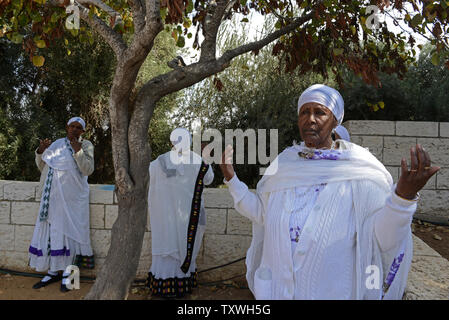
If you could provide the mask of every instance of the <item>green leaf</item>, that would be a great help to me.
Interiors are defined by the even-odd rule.
[[[57,12],[54,12],[51,16],[50,21],[54,23],[58,21],[59,20],[59,16]]]
[[[179,36],[176,44],[177,46],[182,48],[183,47],[185,46],[185,38],[183,36]]]
[[[279,19],[275,24],[275,28],[278,29],[282,28],[281,27],[281,22]]]
[[[192,12],[193,10],[193,0],[189,0],[188,3],[187,8],[186,6],[186,11],[188,14]]]
[[[433,65],[438,66],[440,63],[440,55],[439,57],[438,53],[434,53],[431,58],[431,61]]]
[[[10,39],[13,43],[18,44],[22,43],[23,39],[24,36],[18,33],[14,33],[11,37],[11,39]]]
[[[419,14],[418,14],[414,16],[410,22],[410,23],[412,27],[417,27],[420,23],[421,25],[422,20],[422,16]]]
[[[45,59],[43,56],[33,56],[32,61],[34,66],[35,65],[36,67],[40,67],[44,65]]]
[[[334,48],[333,51],[334,55],[338,56],[339,55],[343,54],[344,50],[343,48]]]
[[[379,107],[382,109],[384,109],[385,105],[383,101],[379,101],[381,102],[378,102]]]

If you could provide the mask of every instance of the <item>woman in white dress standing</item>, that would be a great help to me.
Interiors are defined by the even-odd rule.
[[[193,288],[197,286],[196,259],[201,243],[205,229],[206,219],[202,195],[203,187],[212,183],[214,175],[211,167],[203,161],[199,155],[190,150],[191,142],[190,134],[186,129],[178,128],[173,131],[170,138],[173,146],[172,150],[160,156],[149,164],[150,182],[148,200],[152,241],[152,263],[148,275],[147,285],[150,289],[152,294],[166,298],[182,297],[185,293],[191,293]]]
[[[404,157],[401,162],[401,174],[397,184],[393,184],[392,177],[382,164],[367,149],[344,140],[332,141],[332,131],[342,122],[344,114],[344,102],[338,91],[325,85],[316,84],[304,91],[298,102],[298,127],[303,143],[286,148],[272,163],[258,184],[256,194],[249,192],[248,187],[238,179],[232,165],[232,147],[228,146],[223,154],[221,168],[238,212],[253,222],[253,239],[246,258],[248,284],[256,299],[402,299],[412,258],[412,238],[410,226],[419,196],[418,192],[440,168],[431,166],[430,156],[419,144],[410,149],[410,170]]]
[[[48,271],[46,276],[34,285],[33,289],[39,289],[62,279],[61,291],[65,292],[69,290],[66,285],[70,274],[65,272],[67,266],[75,264],[76,256],[83,256],[93,260],[93,254],[90,241],[89,214],[89,186],[87,181],[88,177],[94,171],[94,148],[91,142],[80,138],[85,129],[85,121],[79,117],[74,117],[69,120],[66,126],[67,136],[52,143],[49,139],[43,139],[35,153],[36,164],[41,172],[40,189],[42,193],[40,207],[29,251],[30,258],[29,265],[37,271]]]

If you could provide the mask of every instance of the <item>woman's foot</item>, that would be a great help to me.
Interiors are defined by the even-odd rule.
[[[48,273],[44,278],[35,284],[34,284],[32,288],[34,289],[38,289],[46,286],[50,284],[58,281],[61,280],[62,276],[58,273],[55,275]]]

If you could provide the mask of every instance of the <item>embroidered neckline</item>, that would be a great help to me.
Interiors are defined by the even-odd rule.
[[[341,152],[336,149],[337,145],[334,140],[330,149],[318,149],[310,148],[306,147],[303,142],[299,147],[302,149],[298,152],[299,157],[311,160],[338,160],[342,154]]]

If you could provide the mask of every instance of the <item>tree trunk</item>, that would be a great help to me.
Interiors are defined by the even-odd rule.
[[[84,299],[126,299],[131,285],[135,277],[137,271],[147,219],[147,190],[141,187],[137,187],[126,194],[121,194],[117,191],[117,196],[119,204],[118,217],[112,228],[111,243],[109,251],[103,266],[98,274],[94,285]],[[144,180],[148,173],[148,167],[141,168],[142,176],[140,179]]]
[[[111,106],[115,111],[111,116],[112,132],[113,138],[114,166],[116,173],[116,192],[118,203],[118,216],[111,233],[111,244],[107,256],[94,285],[84,299],[126,299],[131,285],[137,272],[147,220],[147,204],[149,173],[148,168],[151,157],[151,149],[147,138],[149,123],[152,116],[156,101],[150,96],[146,95],[144,90],[141,90],[136,100],[131,117],[124,120],[128,104],[123,104],[121,99],[111,99]]]

